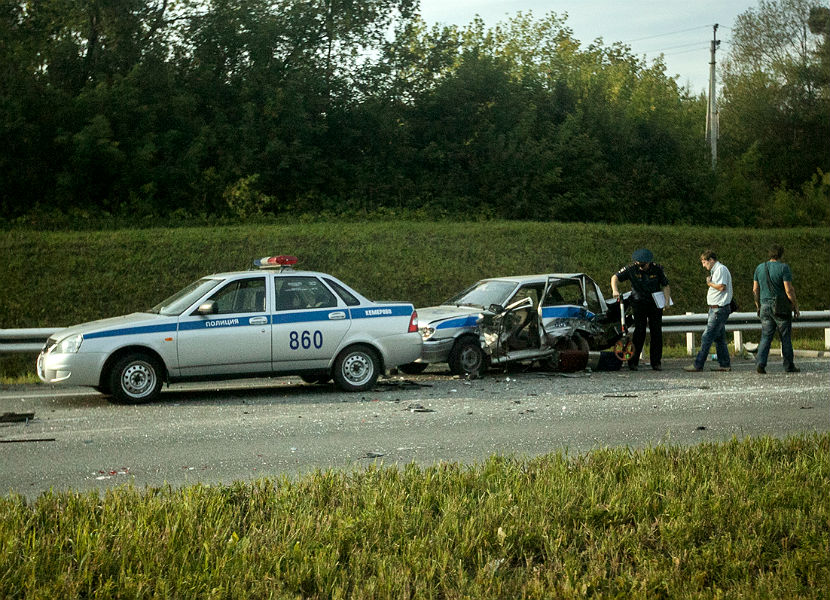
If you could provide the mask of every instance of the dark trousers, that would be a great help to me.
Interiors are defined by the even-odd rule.
[[[760,312],[761,328],[762,333],[757,353],[756,364],[760,367],[766,366],[773,336],[777,329],[780,338],[784,368],[789,369],[793,367],[794,353],[791,340],[792,318],[782,318],[774,314],[774,303],[770,301],[761,302]]]
[[[633,336],[634,354],[628,363],[633,366],[638,365],[640,356],[645,340],[647,326],[650,333],[650,362],[652,366],[661,365],[663,348],[662,335],[662,309],[657,307],[653,301],[648,300],[643,302],[633,302],[632,307],[635,330]]]

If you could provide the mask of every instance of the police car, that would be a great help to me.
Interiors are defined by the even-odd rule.
[[[277,375],[299,375],[308,383],[323,383],[333,380],[344,391],[362,391],[373,387],[382,372],[420,357],[422,340],[418,330],[418,317],[412,303],[370,301],[338,279],[324,273],[293,270],[297,258],[285,255],[254,260],[255,270],[215,274],[199,279],[147,311],[87,323],[60,330],[49,338],[36,363],[41,381],[93,387],[120,403],[143,403],[158,398],[163,382]]]
[[[459,375],[481,372],[487,364],[502,364],[514,361],[547,361],[555,368],[557,351],[573,349],[587,351],[608,348],[621,337],[620,309],[617,301],[606,301],[596,283],[585,273],[566,273],[503,277],[481,280],[439,306],[419,308],[420,329],[424,342],[422,355],[416,362],[399,367],[406,373],[415,374],[423,371],[431,363],[448,363],[451,373]]]

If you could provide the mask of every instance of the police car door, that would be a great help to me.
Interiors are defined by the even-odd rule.
[[[542,304],[542,325],[548,336],[549,342],[563,335],[571,335],[574,319],[583,319],[585,314],[583,286],[579,279],[553,277],[548,279],[546,290]]]
[[[196,308],[180,318],[178,337],[178,354],[181,376],[199,375],[257,373],[270,371],[271,365],[271,327],[266,305],[266,274],[237,278],[226,283],[199,304],[203,311]]]
[[[351,325],[350,313],[343,303],[318,277],[310,275],[286,275],[278,274],[273,277],[276,303],[273,319],[272,337],[274,370],[313,369],[326,368]]]

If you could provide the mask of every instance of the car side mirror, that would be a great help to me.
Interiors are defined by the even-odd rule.
[[[489,306],[487,310],[495,314],[499,314],[503,312],[504,311],[504,307],[498,304],[493,303]]]
[[[215,301],[209,300],[199,306],[196,312],[200,315],[205,316],[215,314],[217,314],[218,310],[217,306]]]

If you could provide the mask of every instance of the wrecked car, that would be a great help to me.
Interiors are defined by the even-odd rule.
[[[500,365],[517,361],[538,361],[547,369],[556,370],[563,350],[598,351],[611,347],[622,335],[619,303],[614,300],[606,301],[594,280],[584,273],[567,273],[518,276],[484,279],[438,306],[418,309],[423,348],[421,357],[415,362],[398,367],[405,373],[416,374],[426,369],[429,364],[447,362],[452,374],[461,375],[480,373],[489,365]]]

